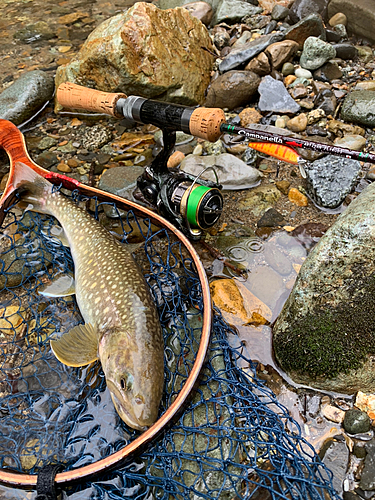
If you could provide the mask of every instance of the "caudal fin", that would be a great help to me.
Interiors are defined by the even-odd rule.
[[[0,201],[0,206],[3,206],[7,199],[13,194],[16,189],[19,193],[20,199],[23,205],[32,205],[31,210],[43,213],[49,213],[46,204],[47,197],[51,192],[52,184],[24,163],[17,161],[13,167],[13,174],[9,180],[5,190]]]

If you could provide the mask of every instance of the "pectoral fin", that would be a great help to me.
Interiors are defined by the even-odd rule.
[[[63,297],[73,295],[75,294],[75,284],[74,277],[69,274],[61,274],[55,278],[51,284],[38,288],[38,294],[48,297]]]
[[[98,359],[98,336],[96,330],[90,323],[77,325],[59,339],[50,341],[52,350],[59,361],[66,365],[76,367],[86,365]]]
[[[48,239],[56,240],[61,242],[63,246],[68,247],[70,247],[70,244],[64,230],[61,226],[57,225],[53,225],[52,227],[42,230],[42,234]]]

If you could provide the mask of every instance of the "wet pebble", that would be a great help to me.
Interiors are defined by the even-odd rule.
[[[305,130],[307,126],[308,121],[307,120],[307,115],[304,113],[300,113],[300,114],[291,119],[286,122],[286,125],[288,129],[294,132],[301,132]]]
[[[311,79],[313,75],[312,74],[309,70],[300,67],[296,69],[294,73],[296,77],[301,78],[307,79]]]
[[[372,493],[375,488],[375,440],[372,440],[366,443],[365,447],[367,454],[365,459],[364,466],[361,476],[359,484],[360,488],[364,490],[368,490]]]
[[[308,200],[307,196],[302,193],[296,188],[291,188],[288,193],[288,197],[289,201],[290,201],[296,205],[302,207],[306,207],[308,204]]]
[[[340,138],[336,138],[334,142],[335,145],[345,148],[351,149],[357,151],[361,151],[364,147],[366,144],[366,138],[360,135],[348,134]]]
[[[269,244],[264,247],[264,256],[266,261],[276,272],[282,276],[286,276],[290,274],[292,270],[292,264],[290,260],[278,249],[276,245]]]
[[[280,21],[285,19],[289,16],[290,12],[289,9],[280,4],[276,3],[273,7],[272,9],[271,16],[273,20]]]
[[[340,12],[337,13],[329,19],[329,25],[333,27],[339,24],[341,24],[346,26],[347,22],[347,18],[345,14]]]
[[[302,48],[306,39],[311,36],[318,37],[325,41],[325,27],[323,23],[321,15],[317,13],[313,13],[308,15],[292,26],[285,32],[285,38],[289,39],[294,40],[300,44],[298,45]]]
[[[346,432],[350,434],[358,434],[365,433],[369,431],[371,426],[371,420],[366,413],[358,409],[352,408],[345,413],[345,417],[343,422],[343,426]]]
[[[35,23],[27,25],[27,26],[15,32],[14,37],[15,39],[27,44],[44,40],[49,40],[55,37],[55,33],[49,25],[44,21],[39,21]]]
[[[257,223],[257,227],[276,227],[285,225],[285,220],[283,216],[276,210],[272,207],[266,211],[258,221]]]
[[[328,62],[324,64],[321,67],[314,71],[314,78],[321,81],[325,82],[329,82],[333,80],[340,79],[343,75],[343,74],[337,63],[333,62]]]

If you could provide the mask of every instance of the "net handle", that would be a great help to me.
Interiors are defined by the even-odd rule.
[[[212,311],[209,285],[205,270],[199,256],[190,241],[174,226],[168,221],[156,213],[131,201],[86,185],[60,174],[55,174],[44,169],[31,160],[28,154],[24,137],[15,125],[8,121],[0,119],[0,148],[4,149],[10,158],[10,172],[6,188],[0,200],[0,226],[4,220],[7,198],[7,194],[11,188],[14,174],[14,165],[16,161],[21,161],[29,166],[38,173],[52,182],[63,185],[69,189],[77,189],[81,194],[96,197],[101,201],[115,202],[118,207],[125,210],[131,210],[144,217],[150,218],[152,222],[172,232],[187,249],[194,263],[202,287],[203,313],[202,331],[200,343],[193,367],[183,387],[175,400],[164,414],[146,431],[122,449],[111,455],[92,464],[76,469],[56,474],[55,480],[56,484],[63,484],[88,478],[112,468],[121,461],[126,459],[137,450],[148,443],[160,433],[163,429],[175,416],[184,404],[193,388],[203,365],[208,347],[210,338],[212,319]],[[0,469],[0,482],[13,486],[24,487],[35,487],[37,483],[37,475],[26,474]]]

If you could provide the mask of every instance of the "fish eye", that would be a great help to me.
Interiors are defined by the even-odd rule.
[[[127,375],[120,379],[120,385],[122,389],[122,390],[127,391],[131,390],[133,387],[133,379],[132,375],[128,374]]]

